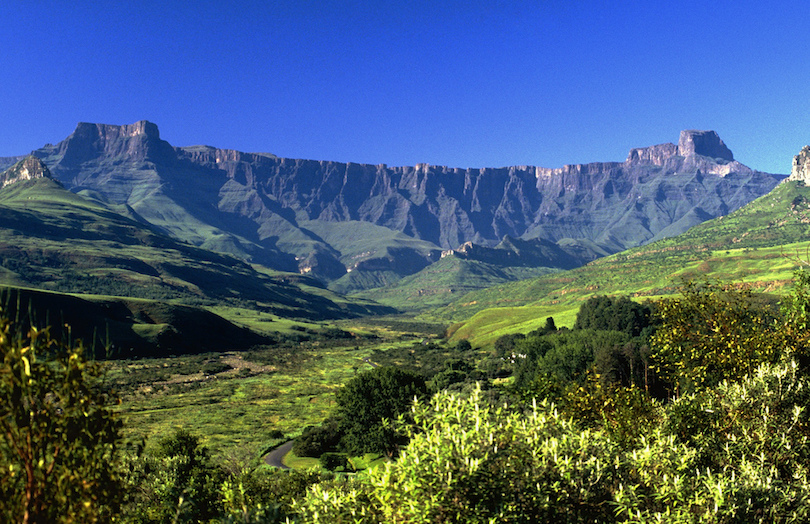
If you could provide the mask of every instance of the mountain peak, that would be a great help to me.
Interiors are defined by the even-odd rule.
[[[698,155],[730,162],[734,160],[732,153],[715,131],[691,130],[682,130],[680,135],[678,144],[666,143],[647,147],[631,149],[626,160],[627,163],[651,163],[657,165],[663,165],[667,159],[678,156],[687,157]]]
[[[126,156],[143,160],[148,156],[156,155],[160,156],[173,155],[173,148],[167,143],[160,139],[159,131],[157,125],[144,119],[133,124],[123,125],[114,125],[80,122],[72,134],[58,146],[63,157],[61,163],[68,166],[78,166],[87,161],[94,159],[100,154],[115,156]]]
[[[792,167],[791,175],[789,176],[789,180],[801,181],[806,183],[810,183],[810,146],[804,146],[798,155],[794,156]]]
[[[157,125],[146,120],[142,120],[131,124],[119,125],[101,124],[82,122],[78,123],[73,135],[85,136],[116,137],[135,137],[141,135],[147,138],[155,139],[159,139],[159,131]]]
[[[716,132],[711,130],[681,130],[678,146],[678,154],[685,157],[696,154],[698,155],[730,161],[734,160],[733,155],[731,151],[720,138]]]
[[[41,178],[52,178],[50,171],[44,163],[38,158],[31,154],[4,172],[0,174],[0,188],[2,188],[19,181]]]

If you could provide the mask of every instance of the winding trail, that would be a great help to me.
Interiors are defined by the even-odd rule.
[[[265,457],[265,463],[283,470],[289,470],[290,468],[283,463],[283,457],[290,452],[294,443],[294,439],[281,445],[269,453]]]
[[[290,470],[290,468],[283,463],[283,459],[291,450],[294,444],[294,440],[287,441],[268,453],[264,458],[265,463],[283,470]],[[379,367],[379,364],[372,362],[368,356],[361,359],[374,368]]]

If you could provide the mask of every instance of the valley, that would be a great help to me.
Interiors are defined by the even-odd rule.
[[[46,332],[56,346],[83,341],[84,353],[101,367],[99,391],[120,401],[111,409],[118,420],[130,486],[169,466],[166,450],[174,442],[196,442],[218,473],[248,482],[252,475],[272,475],[259,464],[268,451],[293,440],[282,462],[297,475],[311,475],[298,489],[346,476],[365,480],[408,460],[393,460],[408,444],[389,424],[404,413],[388,406],[398,390],[424,392],[419,402],[480,402],[527,407],[529,397],[554,403],[587,431],[600,427],[619,447],[637,445],[640,431],[623,425],[632,409],[644,428],[653,428],[681,387],[694,387],[650,364],[663,346],[654,338],[667,305],[691,296],[726,315],[725,304],[741,304],[740,331],[751,341],[767,322],[785,322],[787,346],[804,344],[791,319],[776,312],[782,298],[805,288],[796,271],[808,262],[810,225],[809,150],[796,157],[792,176],[762,174],[739,164],[714,131],[683,131],[679,143],[632,149],[626,161],[550,169],[525,167],[461,170],[420,165],[409,169],[295,160],[198,146],[178,148],[160,140],[155,124],[141,122],[128,126],[81,124],[67,140],[20,158],[0,159],[11,166],[0,175],[0,287],[4,313],[30,333]],[[367,412],[382,413],[370,426],[352,430],[351,419]],[[605,306],[616,310],[594,312],[595,324],[585,326],[584,313]],[[347,391],[358,391],[383,397],[349,399]],[[443,407],[433,406],[430,416],[443,416]],[[755,339],[759,349],[776,343]]]

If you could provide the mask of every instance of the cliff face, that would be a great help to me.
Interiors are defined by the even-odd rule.
[[[714,131],[707,131],[687,130],[681,132],[678,147],[678,154],[682,156],[699,155],[711,158],[728,161],[733,161],[734,159],[731,151]]]
[[[593,243],[605,252],[613,252],[680,232],[700,221],[730,212],[773,188],[782,177],[753,171],[733,160],[733,155],[714,132],[683,131],[677,146],[671,143],[631,150],[625,162],[596,163],[551,169],[529,166],[463,169],[423,164],[401,167],[293,159],[200,146],[176,148],[161,140],[155,124],[140,122],[125,127],[82,123],[67,140],[34,152],[52,166],[54,176],[74,191],[87,190],[176,237],[207,248],[226,252],[280,269],[309,271],[330,281],[345,276],[346,269],[369,267],[402,275],[417,271],[438,258],[440,252],[468,242],[493,247],[505,237]],[[348,241],[360,223],[367,224],[368,235]]]
[[[49,170],[38,157],[31,155],[21,160],[5,171],[0,174],[0,189],[16,182],[27,180],[31,180],[39,178],[51,178],[51,174]]]
[[[810,183],[810,146],[804,146],[798,155],[794,156],[791,173],[788,180],[803,181],[805,184]]]

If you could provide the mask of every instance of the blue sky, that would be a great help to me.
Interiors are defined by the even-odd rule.
[[[806,28],[807,4],[798,2],[700,1],[641,2],[556,0],[533,2],[422,1],[171,2],[58,2],[11,0],[0,5],[0,63],[5,74],[0,86],[0,156],[18,155],[67,137],[79,121],[124,124],[144,119],[157,123],[164,139],[177,146],[200,144],[298,158],[409,166],[420,162],[458,167],[495,167],[524,164],[551,167],[596,161],[623,161],[630,148],[677,141],[680,129],[715,129],[741,162],[764,171],[789,173],[792,158],[810,138],[810,29]]]

